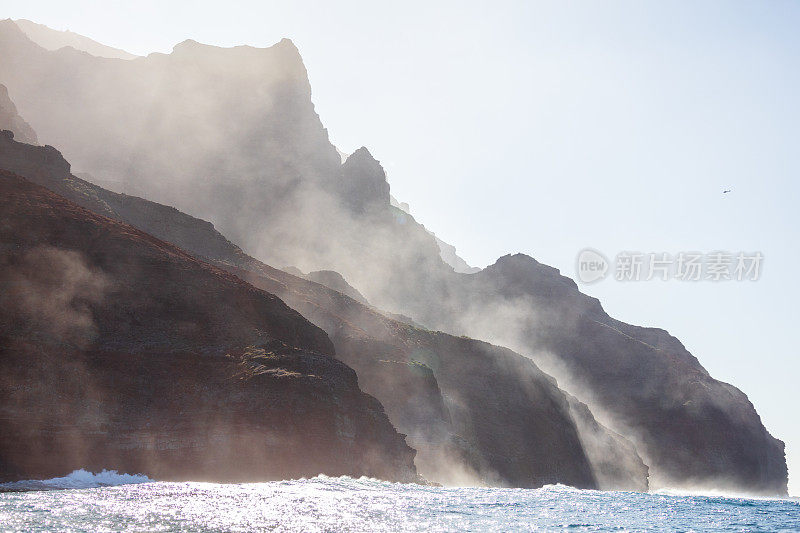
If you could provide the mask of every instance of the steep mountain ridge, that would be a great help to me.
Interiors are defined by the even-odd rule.
[[[27,37],[40,46],[48,50],[57,50],[68,46],[80,51],[83,51],[98,57],[124,59],[133,59],[137,56],[120,49],[106,46],[93,40],[68,30],[64,31],[55,30],[45,25],[37,23],[24,19],[12,21],[24,32]]]
[[[557,271],[525,255],[505,256],[481,272],[461,280],[462,293],[454,300],[464,311],[460,317],[446,317],[450,324],[437,324],[445,329],[461,331],[496,340],[526,353],[524,347],[535,347],[534,358],[568,390],[580,391],[596,413],[615,430],[631,439],[651,469],[651,481],[657,486],[690,485],[696,487],[753,491],[769,494],[786,494],[787,471],[783,443],[769,434],[747,396],[731,385],[713,379],[694,356],[675,338],[664,330],[633,326],[609,317],[597,300],[580,293],[574,282]],[[499,308],[514,308],[514,327],[508,328],[495,321],[478,319],[486,310],[487,300]]]
[[[385,173],[363,153],[358,175],[347,177],[310,100],[310,87],[297,49],[285,43],[261,50],[244,47],[222,49],[189,43],[168,55],[156,54],[130,62],[103,60],[66,51],[46,52],[0,23],[0,80],[24,100],[15,103],[44,140],[57,142],[80,170],[103,176],[120,177],[150,199],[174,205],[212,223],[253,256],[268,263],[339,272],[376,307],[406,315],[427,327],[479,338],[510,347],[538,362],[621,434],[633,439],[649,466],[656,485],[708,486],[786,494],[786,468],[782,443],[770,436],[744,393],[710,378],[697,360],[667,333],[618,323],[599,309],[599,304],[548,268],[523,255],[504,258],[494,267],[475,274],[458,274],[441,260],[435,240],[412,216],[386,202],[382,207],[372,199],[384,196]],[[81,136],[66,130],[68,124],[82,124]],[[347,179],[379,187],[351,187]],[[224,88],[213,81],[225,78]]]
[[[17,142],[13,132],[0,132],[0,168],[14,172],[67,198],[81,206],[100,214],[132,225],[167,242],[184,244],[183,248],[192,250],[202,257],[215,260],[224,260],[234,255],[233,250],[243,257],[244,253],[219,233],[211,223],[185,214],[172,207],[159,204],[140,198],[106,190],[71,174],[71,166],[53,146],[33,146]]]
[[[448,483],[478,482],[504,486],[533,487],[556,483],[575,486],[647,490],[647,470],[630,445],[628,460],[633,466],[621,465],[619,475],[599,485],[571,415],[567,399],[554,380],[542,372],[529,360],[509,350],[471,339],[420,329],[393,320],[325,287],[308,284],[291,275],[254,262],[246,270],[232,269],[235,273],[256,286],[279,292],[288,303],[329,332],[337,350],[337,356],[355,369],[364,388],[381,400],[393,422],[409,435],[410,442],[418,451],[417,465],[427,478]]]
[[[414,452],[393,428],[378,401],[360,391],[354,371],[332,357],[333,347],[326,334],[274,296],[124,223],[100,216],[4,169],[0,173],[0,427],[0,481],[59,477],[79,468],[140,472],[159,479],[247,481],[327,474],[376,477],[400,481],[415,481]]]
[[[418,450],[417,465],[430,480],[453,483],[489,483],[517,486],[540,486],[547,483],[567,483],[579,486],[637,490],[647,489],[647,470],[631,444],[614,440],[605,428],[598,425],[586,408],[581,417],[582,424],[591,426],[591,434],[579,435],[571,415],[576,400],[569,401],[552,380],[537,369],[533,363],[508,350],[476,341],[427,331],[393,320],[360,302],[327,287],[269,267],[249,257],[205,223],[167,207],[108,191],[69,175],[69,164],[51,147],[35,147],[17,143],[7,135],[0,137],[0,166],[28,172],[36,181],[95,211],[124,221],[164,222],[151,227],[157,236],[169,239],[201,258],[208,252],[219,266],[232,270],[237,276],[281,298],[328,332],[335,345],[337,357],[356,369],[361,386],[382,401],[392,422],[409,436],[410,441]],[[609,454],[621,459],[614,474],[605,473],[603,457]],[[346,284],[340,275],[330,272],[322,276],[308,276],[333,285],[329,277]],[[592,440],[593,461],[587,461],[585,439]]]
[[[122,191],[158,199],[191,214],[203,213],[238,243],[265,219],[263,214],[245,223],[227,211],[214,208],[232,202],[253,213],[292,201],[307,194],[308,180],[315,189],[322,178],[340,172],[340,159],[314,111],[306,71],[296,47],[287,38],[266,50],[243,46],[227,50],[187,40],[175,46],[171,54],[156,53],[130,61],[97,58],[69,48],[48,52],[30,41],[12,21],[0,21],[0,78],[16,96],[17,109],[34,127],[42,140],[57,145],[78,170],[122,183]],[[268,187],[272,190],[268,204],[244,191]],[[63,101],[71,101],[71,106],[61,107]],[[191,188],[199,194],[186,195]]]

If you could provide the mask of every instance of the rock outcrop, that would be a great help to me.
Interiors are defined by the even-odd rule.
[[[414,452],[392,426],[378,401],[360,391],[355,372],[332,357],[333,347],[328,337],[278,298],[133,227],[92,212],[10,172],[0,171],[0,444],[0,480],[50,478],[81,468],[142,472],[155,478],[230,481],[279,479],[320,474],[370,476],[399,481],[415,481]]]
[[[389,185],[384,171],[379,162],[371,155],[366,147],[361,147],[349,156],[342,165],[342,178],[331,183],[334,187],[334,192],[336,196],[343,199],[346,205],[359,214],[372,210],[382,210],[390,203]]]

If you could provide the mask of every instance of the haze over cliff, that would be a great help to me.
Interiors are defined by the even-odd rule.
[[[7,130],[12,131],[20,142],[36,145],[38,141],[36,134],[27,122],[19,116],[16,107],[9,97],[7,89],[4,85],[0,84],[0,130]]]
[[[255,286],[278,296],[331,335],[338,358],[357,370],[360,385],[382,402],[392,423],[406,435],[417,452],[416,467],[428,480],[451,484],[494,484],[529,487],[558,483],[590,488],[647,490],[647,469],[631,443],[598,424],[586,406],[565,394],[530,361],[511,351],[469,339],[428,331],[373,309],[339,274],[329,271],[310,273],[304,279],[268,266],[248,256],[206,222],[153,202],[108,191],[70,174],[70,166],[53,147],[38,147],[16,142],[7,131],[0,139],[0,166],[30,176],[32,180],[97,213],[135,225],[231,272]]]
[[[310,85],[297,48],[287,39],[265,50],[246,46],[224,49],[187,41],[177,45],[171,54],[154,54],[133,61],[101,59],[66,48],[49,52],[28,39],[11,20],[0,23],[0,78],[43,142],[57,145],[77,170],[122,183],[123,190],[212,222],[225,237],[265,264],[296,266],[304,271],[333,271],[342,275],[365,301],[345,300],[344,308],[358,305],[358,322],[348,314],[339,326],[329,315],[342,306],[324,306],[316,299],[298,298],[297,279],[221,257],[195,252],[226,263],[254,285],[270,287],[330,334],[341,358],[356,369],[365,387],[380,398],[398,428],[434,426],[463,438],[463,461],[485,476],[492,469],[510,484],[526,485],[511,475],[520,465],[481,462],[481,448],[496,449],[498,435],[512,436],[516,428],[476,417],[471,407],[492,398],[492,376],[498,388],[521,387],[494,412],[530,410],[531,434],[544,422],[563,431],[546,449],[568,448],[582,451],[553,470],[577,485],[589,485],[590,443],[575,446],[579,435],[597,431],[592,443],[603,442],[618,454],[642,457],[649,468],[651,485],[723,487],[785,495],[787,475],[782,443],[770,436],[746,396],[733,386],[714,380],[678,340],[661,330],[635,327],[610,318],[597,301],[580,293],[574,283],[557,271],[523,255],[506,256],[481,272],[464,275],[443,261],[435,238],[408,213],[392,205],[385,171],[365,147],[341,161],[313,107]],[[459,347],[457,338],[389,322],[390,333],[361,333],[365,302],[389,312],[399,313],[424,326],[509,347],[517,352],[477,342]],[[426,410],[442,401],[452,419],[431,425],[431,411],[414,421],[398,388],[425,384],[412,371],[428,377]],[[57,158],[38,152],[30,161],[25,156],[14,164],[29,165],[30,177]],[[554,376],[571,397],[566,395],[520,353]],[[549,474],[531,470],[529,479],[552,480]],[[499,456],[519,459],[512,448]],[[516,380],[538,384],[531,391]],[[595,418],[614,431],[599,430]],[[541,407],[542,394],[546,394],[550,407]],[[461,377],[459,365],[473,369]],[[525,453],[536,458],[528,442]],[[526,431],[516,437],[525,444]]]
[[[195,259],[179,249],[123,223],[96,214],[8,171],[0,171],[0,262],[0,364],[3,370],[0,382],[0,478],[4,480],[52,478],[82,468],[144,472],[160,479],[244,481],[310,476],[322,473],[414,481],[413,451],[391,425],[378,401],[360,391],[354,371],[329,356],[334,350],[328,337],[273,295],[257,289],[230,274]]]

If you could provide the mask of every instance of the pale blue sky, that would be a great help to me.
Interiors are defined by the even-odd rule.
[[[800,301],[796,272],[800,266],[798,197],[800,192],[800,3],[790,1],[536,2],[292,2],[47,2],[4,0],[1,17],[32,19],[58,29],[68,29],[137,54],[165,51],[188,37],[209,44],[268,46],[287,36],[297,44],[308,68],[317,108],[334,142],[347,153],[364,144],[386,166],[393,192],[427,227],[454,245],[470,263],[483,267],[508,252],[525,252],[573,277],[576,253],[589,245],[612,256],[621,251],[761,251],[765,257],[762,280],[748,283],[604,282],[583,289],[600,298],[611,315],[633,323],[663,327],[681,339],[715,377],[735,384],[748,394],[773,434],[786,441],[791,473],[800,471],[800,417],[797,413],[800,360],[794,336]],[[790,493],[800,494],[800,474],[790,481]]]

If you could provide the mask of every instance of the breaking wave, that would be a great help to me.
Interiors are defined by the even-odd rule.
[[[83,469],[74,471],[66,476],[43,480],[27,480],[4,483],[0,483],[0,491],[24,491],[47,490],[81,489],[105,487],[154,482],[145,475],[119,473],[115,470],[104,470],[98,473],[93,473]]]

